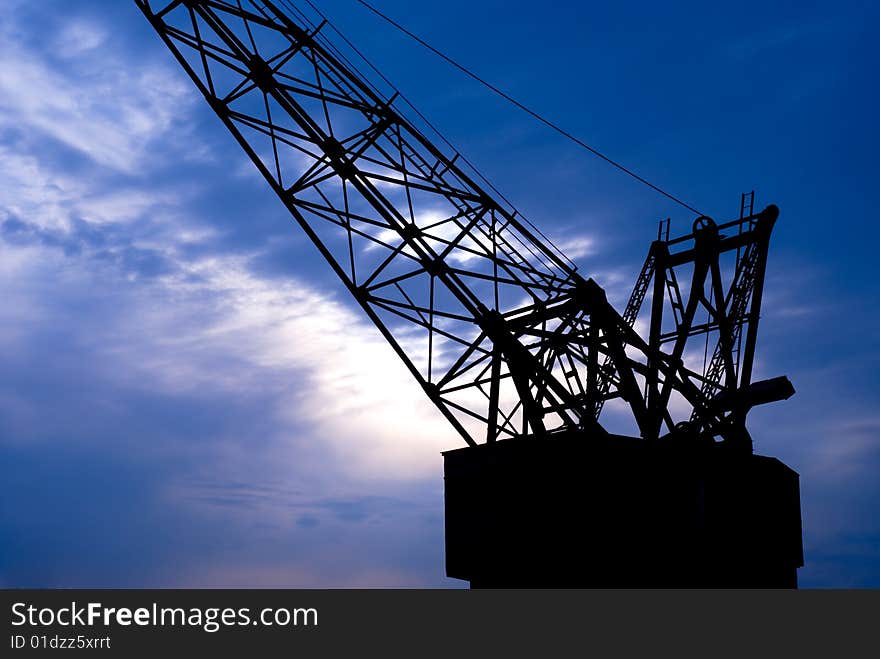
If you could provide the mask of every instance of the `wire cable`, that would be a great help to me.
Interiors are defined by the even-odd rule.
[[[698,215],[704,215],[701,211],[660,187],[652,183],[630,169],[601,152],[525,105],[433,46],[382,12],[365,0],[356,0],[370,11],[408,36],[468,76],[528,114],[548,127],[585,149],[592,154],[676,203]]]
[[[400,100],[407,104],[428,128],[448,146],[461,161],[468,165],[474,174],[480,179],[506,203],[517,217],[539,235],[555,253],[559,257],[569,264],[573,270],[578,270],[577,265],[546,235],[532,222],[490,181],[481,172],[413,103],[355,44],[351,42],[341,30],[310,0],[304,0],[311,8],[372,71],[391,88]],[[349,66],[352,72],[381,96],[382,94],[370,80],[361,74],[343,54],[329,40],[322,40],[323,45],[329,48]],[[278,0],[289,10],[294,12],[309,24],[315,26],[294,5],[291,0]]]

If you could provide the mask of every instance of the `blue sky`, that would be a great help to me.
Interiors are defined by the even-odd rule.
[[[458,586],[443,569],[442,451],[461,444],[325,266],[173,61],[131,1],[7,0],[0,26],[0,364],[0,585],[77,587],[266,586]],[[880,587],[880,391],[876,267],[878,111],[876,25],[880,14],[871,2],[699,3],[462,2],[424,4],[379,0],[375,4],[524,102],[720,220],[736,216],[741,191],[756,189],[759,206],[774,202],[782,208],[770,259],[756,369],[765,375],[789,374],[798,392],[794,399],[753,412],[750,423],[758,452],[780,458],[801,473],[806,558],[802,586]],[[674,231],[685,231],[692,219],[660,196],[617,173],[395,34],[352,0],[324,0],[326,12],[505,194],[623,304],[660,219],[671,215]]]

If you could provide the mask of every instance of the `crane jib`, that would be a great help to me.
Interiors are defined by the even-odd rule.
[[[398,107],[395,94],[385,97],[306,16],[287,14],[271,1],[183,0],[135,0],[151,25],[292,216],[439,409],[468,444],[568,432],[608,434],[599,420],[603,408],[613,407],[615,423],[628,423],[637,435],[652,441],[664,435],[715,438],[751,448],[744,418],[751,404],[720,405],[715,400],[760,402],[781,397],[767,394],[733,395],[736,391],[764,391],[750,382],[768,243],[778,210],[772,206],[720,226],[700,217],[689,235],[654,242],[624,314],[618,314],[597,282],[581,277],[567,258],[518,218],[517,212],[477,182],[482,178],[454,153],[446,153]],[[652,299],[647,339],[639,335],[639,316],[644,299]],[[695,336],[707,340],[703,368],[693,361]],[[709,361],[709,337],[715,344]]]

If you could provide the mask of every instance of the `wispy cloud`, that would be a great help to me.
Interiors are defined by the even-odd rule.
[[[194,95],[168,61],[144,58],[116,46],[108,59],[108,42],[121,38],[101,24],[73,18],[55,38],[64,65],[51,61],[11,24],[4,24],[0,54],[0,281],[6,302],[0,310],[0,353],[8,376],[0,386],[0,445],[6,465],[23,464],[34,451],[63,452],[73,464],[89,457],[105,471],[99,482],[140,511],[137,516],[116,523],[119,543],[135,542],[149,525],[179,534],[174,564],[186,566],[187,574],[155,568],[143,577],[154,583],[206,585],[417,585],[426,583],[424,561],[440,561],[438,527],[440,451],[461,444],[366,317],[300,274],[283,278],[259,273],[260,260],[274,238],[231,247],[220,239],[230,226],[251,220],[247,211],[239,215],[235,190],[211,188],[200,182],[198,166],[212,167],[212,159],[185,146],[197,120]],[[34,563],[19,555],[0,562],[3,583],[39,585],[102,585],[128,582],[82,558],[76,570],[5,510],[0,510],[0,538],[12,534],[33,546]],[[203,545],[224,528],[246,536],[253,525],[265,527],[265,550],[248,544],[232,557],[216,547],[202,551],[203,561],[182,546]],[[421,559],[394,571],[387,564],[395,543],[425,542]],[[58,497],[86,491],[84,482],[48,476]],[[270,484],[261,498],[229,494],[239,482]],[[97,519],[113,514],[99,497],[88,514]],[[330,552],[342,530],[355,540]],[[34,501],[39,516],[50,515],[50,502]],[[131,471],[138,477],[118,482],[110,474]],[[186,159],[203,161],[181,176]],[[213,504],[205,500],[206,487],[214,491]],[[240,163],[237,151],[222,155]]]
[[[194,99],[179,76],[169,69],[119,54],[111,58],[100,46],[105,42],[105,30],[98,25],[72,20],[56,38],[59,54],[67,60],[67,69],[61,69],[53,64],[45,53],[25,43],[10,22],[0,29],[0,129],[18,133],[21,140],[33,144],[40,136],[52,138],[101,165],[128,174],[136,173],[150,155],[149,144],[160,138]]]
[[[89,21],[75,19],[65,25],[56,38],[54,46],[62,58],[76,58],[99,48],[106,41],[107,33],[103,26]]]

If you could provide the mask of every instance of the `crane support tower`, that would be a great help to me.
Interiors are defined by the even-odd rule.
[[[505,200],[468,162],[404,112],[397,93],[385,94],[325,35],[325,22],[314,21],[291,5],[262,0],[134,0],[227,129],[467,447],[445,453],[447,574],[480,586],[795,586],[802,555],[798,476],[777,460],[755,455],[745,420],[752,406],[789,398],[795,391],[786,377],[753,382],[752,373],[769,239],[779,212],[774,205],[755,213],[753,194],[744,196],[739,219],[719,224],[704,215],[695,220],[690,234],[670,240],[668,220],[651,247],[624,314],[616,312],[599,283],[580,274],[573,263]],[[645,332],[640,331],[642,308],[647,300]]]

